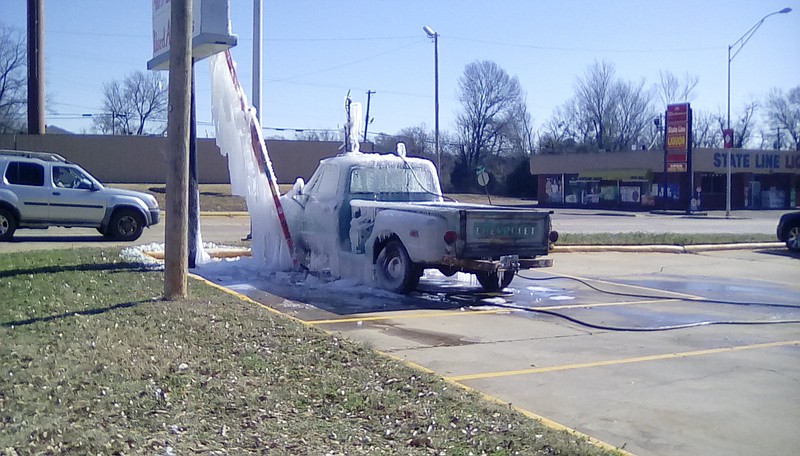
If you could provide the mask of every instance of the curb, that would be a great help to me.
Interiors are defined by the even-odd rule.
[[[674,253],[678,254],[687,253],[694,253],[710,251],[737,250],[755,250],[780,248],[784,247],[784,243],[780,242],[761,242],[759,243],[715,244],[704,244],[680,246],[674,245],[610,245],[606,246],[596,245],[568,245],[562,246],[556,245],[551,249],[551,253],[577,253],[610,252],[649,253]]]
[[[682,254],[731,250],[758,250],[784,248],[785,244],[781,242],[762,242],[760,243],[716,244],[703,244],[682,246],[670,245],[578,245],[556,246],[551,248],[550,253],[595,253],[610,252],[633,253],[663,253]],[[227,249],[211,249],[206,252],[213,258],[225,258],[248,257],[252,255],[250,248],[231,248]],[[164,252],[158,251],[144,252],[154,258],[160,260],[164,260]]]
[[[236,217],[249,217],[249,213],[245,211],[230,211],[226,212],[206,211],[202,211],[198,214],[202,217],[227,217],[231,218]],[[161,218],[164,219],[168,216],[166,210],[161,210]]]

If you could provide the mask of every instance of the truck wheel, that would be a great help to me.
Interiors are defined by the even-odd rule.
[[[125,241],[134,241],[140,237],[144,228],[144,217],[138,212],[131,209],[120,209],[113,214],[107,231],[108,235],[115,239]]]
[[[0,241],[6,241],[11,240],[16,229],[17,225],[16,220],[11,212],[5,209],[0,208]]]
[[[795,225],[788,228],[786,232],[785,241],[787,248],[792,251],[800,251],[800,225]]]
[[[386,244],[377,257],[376,266],[376,278],[380,287],[387,290],[398,293],[407,293],[414,290],[418,284],[421,276],[422,270],[413,264],[405,248],[400,241],[392,240]]]
[[[515,271],[506,271],[502,272],[502,278],[499,270],[494,272],[480,272],[476,273],[478,281],[486,291],[492,292],[501,290],[507,287],[513,279],[515,275]]]

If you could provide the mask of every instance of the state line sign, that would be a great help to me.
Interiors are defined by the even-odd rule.
[[[666,128],[665,161],[665,168],[667,172],[687,172],[689,168],[689,157],[691,146],[691,109],[689,103],[668,105],[666,113]]]
[[[230,33],[229,4],[228,0],[193,0],[192,29],[192,61],[199,61],[216,53],[225,51],[237,44],[237,36]],[[147,70],[167,70],[169,66],[169,47],[171,23],[170,6],[170,0],[152,0],[153,14],[153,58],[147,62]]]

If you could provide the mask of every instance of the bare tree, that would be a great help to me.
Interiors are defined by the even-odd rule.
[[[163,133],[163,126],[154,130],[146,128],[147,121],[163,119],[166,114],[168,97],[168,90],[160,72],[153,71],[148,73],[137,71],[126,77],[124,81],[114,81],[104,85],[104,102],[103,113],[94,120],[95,128],[104,133],[118,134],[116,133],[141,135],[154,132]]]
[[[470,172],[481,162],[484,155],[501,154],[508,140],[503,135],[507,133],[520,114],[527,111],[524,105],[521,87],[517,78],[510,76],[493,61],[477,61],[467,65],[459,81],[459,99],[462,109],[456,120],[460,141],[457,156],[460,167]]]
[[[756,120],[755,116],[758,107],[758,103],[754,101],[750,101],[745,106],[741,117],[737,121],[734,127],[734,148],[742,148],[746,146],[753,135],[753,131],[756,127]]]
[[[650,92],[644,89],[645,82],[643,78],[639,83],[618,81],[614,85],[614,91],[612,99],[613,105],[609,138],[612,145],[612,150],[627,150],[633,147],[639,148],[646,145],[644,138],[651,121],[656,114],[651,107],[651,97]]]
[[[723,146],[722,129],[719,127],[724,124],[724,120],[720,114],[715,115],[707,111],[697,110],[693,109],[692,122],[692,144],[693,148],[718,148]]]
[[[613,106],[615,70],[613,64],[605,61],[601,62],[596,62],[588,69],[583,79],[579,79],[576,84],[576,102],[573,106],[578,110],[574,114],[579,115],[584,128],[591,126],[595,143],[598,149],[602,150],[606,148],[606,139],[608,135],[607,127],[611,120]]]
[[[766,114],[771,127],[779,130],[789,136],[793,144],[786,144],[794,150],[800,151],[800,86],[790,89],[785,96],[781,89],[772,89],[767,99]],[[776,138],[779,144],[782,144],[781,139],[782,134],[778,134],[776,130]]]
[[[544,145],[560,146],[561,150],[581,152],[593,150],[626,150],[632,147],[646,147],[654,142],[651,124],[655,116],[655,112],[652,108],[652,91],[645,89],[645,81],[633,82],[616,79],[613,65],[607,62],[596,62],[588,68],[584,76],[577,80],[573,97],[555,111],[554,116],[548,124],[548,131],[544,137]]]
[[[655,85],[655,89],[662,103],[664,110],[666,110],[666,106],[673,103],[684,102],[689,102],[693,97],[693,93],[699,81],[699,77],[685,72],[681,81],[678,77],[668,70],[659,72],[659,83]]]
[[[26,45],[22,34],[3,24],[0,24],[0,133],[18,132],[24,129],[26,123],[25,114],[27,94],[26,59]]]
[[[456,120],[458,141],[455,150],[453,167],[450,173],[450,183],[453,188],[464,191],[474,186],[474,172],[478,166],[484,166],[488,157],[495,155],[509,155],[514,147],[510,134],[518,130],[520,118],[527,113],[522,90],[517,78],[511,76],[493,61],[476,61],[467,65],[459,81],[459,99],[462,109]]]
[[[387,151],[394,151],[398,142],[403,142],[406,146],[406,151],[409,156],[423,157],[431,159],[435,159],[435,153],[434,148],[435,144],[434,134],[423,124],[413,127],[407,127],[400,130],[396,135],[390,136],[388,141],[382,145],[382,150]]]
[[[535,144],[535,135],[530,114],[527,110],[527,103],[520,103],[516,108],[517,112],[512,114],[512,121],[507,126],[502,135],[507,139],[512,154],[516,156],[529,156],[534,152]]]
[[[137,71],[125,79],[125,90],[128,95],[133,106],[133,112],[136,117],[135,122],[137,129],[136,134],[141,135],[145,133],[145,124],[147,120],[163,117],[167,112],[168,90],[167,85],[161,76],[162,72],[151,71],[147,73]]]
[[[305,130],[296,134],[296,139],[302,141],[337,141],[341,140],[340,134],[336,131],[330,130]]]
[[[126,97],[123,85],[120,81],[112,81],[111,83],[105,84],[103,92],[104,96],[103,109],[103,114],[93,118],[94,125],[100,132],[114,134],[120,133],[127,134],[131,131],[129,122],[132,117],[132,113],[131,106]]]

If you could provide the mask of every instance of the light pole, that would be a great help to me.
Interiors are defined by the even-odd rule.
[[[433,39],[434,43],[435,83],[435,148],[437,167],[437,174],[441,180],[441,161],[439,135],[439,94],[438,71],[438,40],[439,34],[435,32],[430,26],[424,26],[423,29],[428,36]]]
[[[773,15],[780,14],[785,14],[791,12],[791,8],[787,7],[777,11],[773,12],[766,15],[762,18],[735,42],[728,46],[727,86],[727,128],[730,132],[731,125],[730,120],[730,92],[731,70],[731,62],[755,33],[767,18]],[[730,217],[731,207],[731,149],[727,148],[726,175],[727,180],[726,185],[726,217]],[[731,52],[735,47],[736,49],[732,56]]]

